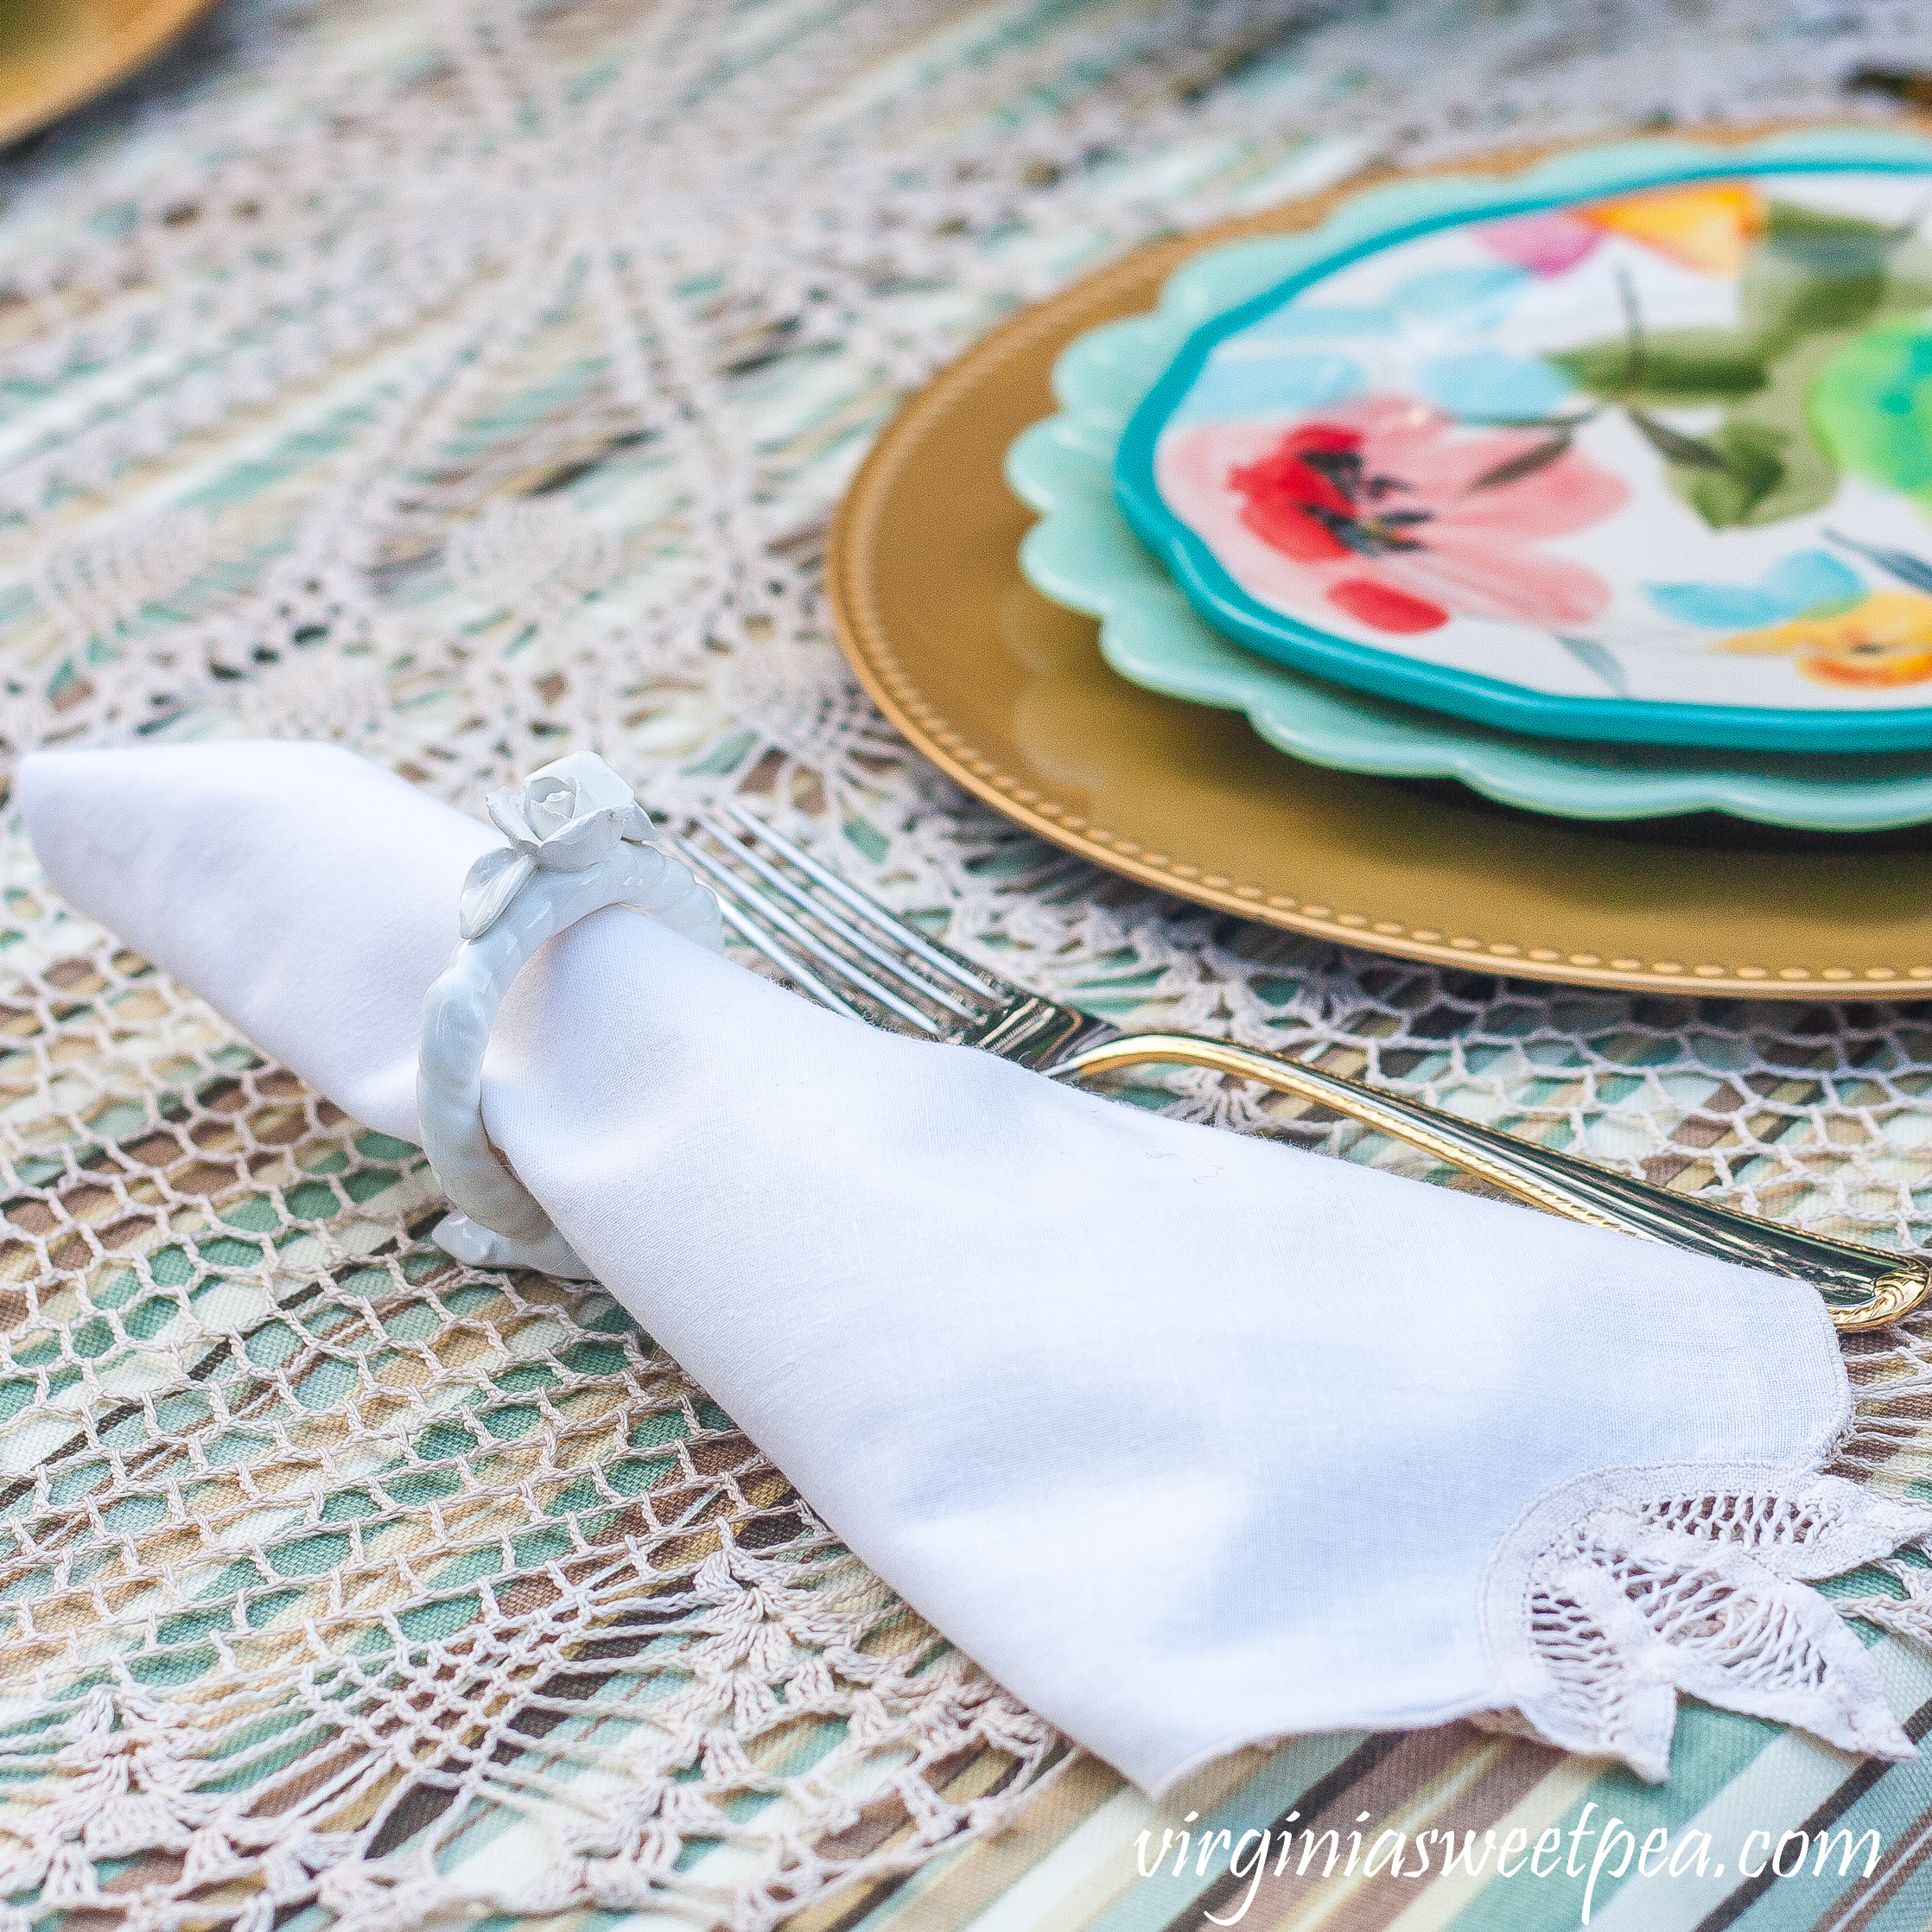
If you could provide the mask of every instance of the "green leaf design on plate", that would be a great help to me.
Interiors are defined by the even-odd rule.
[[[1568,453],[1573,443],[1573,431],[1563,428],[1542,442],[1497,464],[1478,475],[1467,487],[1473,493],[1521,480],[1541,471]]]
[[[1768,359],[1778,357],[1808,336],[1856,329],[1865,324],[1881,306],[1901,234],[1887,225],[1775,200],[1767,206],[1765,233],[1751,252],[1740,281],[1740,319]]]
[[[1579,387],[1608,403],[1677,407],[1727,401],[1760,389],[1767,379],[1764,360],[1755,338],[1732,330],[1689,328],[1648,334],[1636,340],[1625,338],[1547,355],[1545,359],[1564,371]]]
[[[1746,404],[1732,409],[1708,439],[1723,460],[1719,469],[1693,473],[1675,465],[1668,472],[1674,488],[1714,529],[1768,526],[1824,507],[1839,486],[1839,466],[1814,435],[1808,413],[1808,400],[1816,376],[1844,340],[1835,335],[1807,340],[1772,365],[1767,386]]]
[[[1636,316],[1621,337],[1551,357],[1586,392],[1629,411],[1631,420],[1663,458],[1673,488],[1712,528],[1763,527],[1824,507],[1836,493],[1841,466],[1903,489],[1892,475],[1905,459],[1903,448],[1886,457],[1874,447],[1884,438],[1859,419],[1872,414],[1871,397],[1898,382],[1896,353],[1879,352],[1840,365],[1858,343],[1897,331],[1873,327],[1889,317],[1922,317],[1932,301],[1932,255],[1904,229],[1776,200],[1767,205],[1765,232],[1751,250],[1739,282],[1739,327],[1646,333]],[[1718,405],[1725,412],[1715,429],[1692,434],[1656,418],[1655,410]],[[1823,404],[1816,393],[1829,371],[1840,371]],[[1932,487],[1932,461],[1912,488]],[[1923,422],[1910,435],[1925,438]]]
[[[1713,442],[1681,433],[1634,404],[1628,408],[1629,419],[1645,438],[1667,461],[1695,469],[1724,471],[1729,461]]]
[[[1810,397],[1810,412],[1818,435],[1843,468],[1906,495],[1932,511],[1932,325],[1921,316],[1894,321],[1861,334],[1840,347],[1819,377]]]

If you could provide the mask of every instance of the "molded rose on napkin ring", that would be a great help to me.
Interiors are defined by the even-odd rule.
[[[505,790],[489,795],[488,815],[509,842],[475,861],[462,887],[459,946],[425,998],[416,1090],[423,1145],[438,1180],[455,1209],[434,1230],[438,1245],[472,1266],[529,1267],[575,1280],[592,1275],[490,1142],[480,1115],[483,1061],[496,1012],[518,972],[543,944],[592,912],[625,904],[715,952],[723,949],[717,900],[682,866],[647,843],[652,824],[627,785],[600,756],[582,752],[533,772],[519,792]]]

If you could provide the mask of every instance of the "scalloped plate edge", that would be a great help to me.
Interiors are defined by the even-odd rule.
[[[1021,545],[1021,572],[1045,596],[1101,620],[1103,656],[1129,681],[1182,700],[1242,712],[1263,740],[1304,761],[1376,776],[1454,779],[1498,803],[1578,819],[1624,820],[1713,810],[1748,821],[1815,831],[1885,830],[1932,819],[1932,773],[1835,783],[1732,769],[1643,773],[1559,758],[1546,738],[1502,743],[1436,721],[1438,715],[1342,688],[1330,688],[1230,643],[1201,618],[1129,526],[1113,493],[1111,464],[1123,427],[1181,341],[1208,321],[1267,291],[1363,220],[1359,211],[1420,196],[1446,207],[1442,181],[1364,190],[1308,232],[1229,242],[1183,264],[1166,281],[1158,308],[1086,332],[1056,362],[1053,387],[1063,410],[1031,426],[1008,448],[1008,485],[1041,518]],[[1630,143],[1558,157],[1528,176],[1543,182],[1577,176],[1580,162],[1608,154],[1657,162],[1720,151],[1693,143]],[[1802,134],[1755,144],[1735,154],[1842,152],[1848,137]],[[1460,201],[1477,186],[1501,202],[1515,184],[1457,175],[1446,179]],[[1911,140],[1913,154],[1932,157],[1932,144]],[[1896,153],[1903,137],[1872,136]],[[1662,747],[1631,747],[1639,757]]]
[[[1815,130],[1738,147],[1680,140],[1603,144],[1567,154],[1514,176],[1446,175],[1365,190],[1273,258],[1274,276],[1250,278],[1244,292],[1210,306],[1184,267],[1148,318],[1170,346],[1147,390],[1121,418],[1113,474],[1124,515],[1213,626],[1268,657],[1374,694],[1521,735],[1696,748],[1837,753],[1932,749],[1932,707],[1851,712],[1554,696],[1473,671],[1452,669],[1354,641],[1268,609],[1237,586],[1197,536],[1169,512],[1152,484],[1152,445],[1166,404],[1215,340],[1243,322],[1247,308],[1276,303],[1300,279],[1453,220],[1533,212],[1581,195],[1628,193],[1671,181],[1770,171],[1821,171],[1849,167],[1932,173],[1932,141],[1890,130]],[[1062,397],[1082,407],[1078,363]]]

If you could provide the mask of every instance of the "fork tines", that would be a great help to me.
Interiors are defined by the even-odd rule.
[[[700,812],[687,822],[680,834],[665,840],[715,893],[728,929],[802,994],[847,1015],[940,1038],[956,1036],[1009,1001],[1012,995],[850,886],[742,805],[726,804],[732,824],[715,813]]]

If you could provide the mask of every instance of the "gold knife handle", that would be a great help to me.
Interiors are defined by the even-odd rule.
[[[1805,1281],[1828,1296],[1858,1296],[1855,1302],[1827,1304],[1831,1320],[1843,1332],[1884,1326],[1918,1306],[1932,1287],[1924,1262],[1765,1221],[1651,1184],[1289,1058],[1230,1043],[1179,1034],[1143,1033],[1119,1037],[1075,1052],[1045,1070],[1058,1078],[1092,1076],[1148,1064],[1185,1065],[1245,1078],[1324,1107],[1413,1145],[1537,1207],[1584,1223]]]

